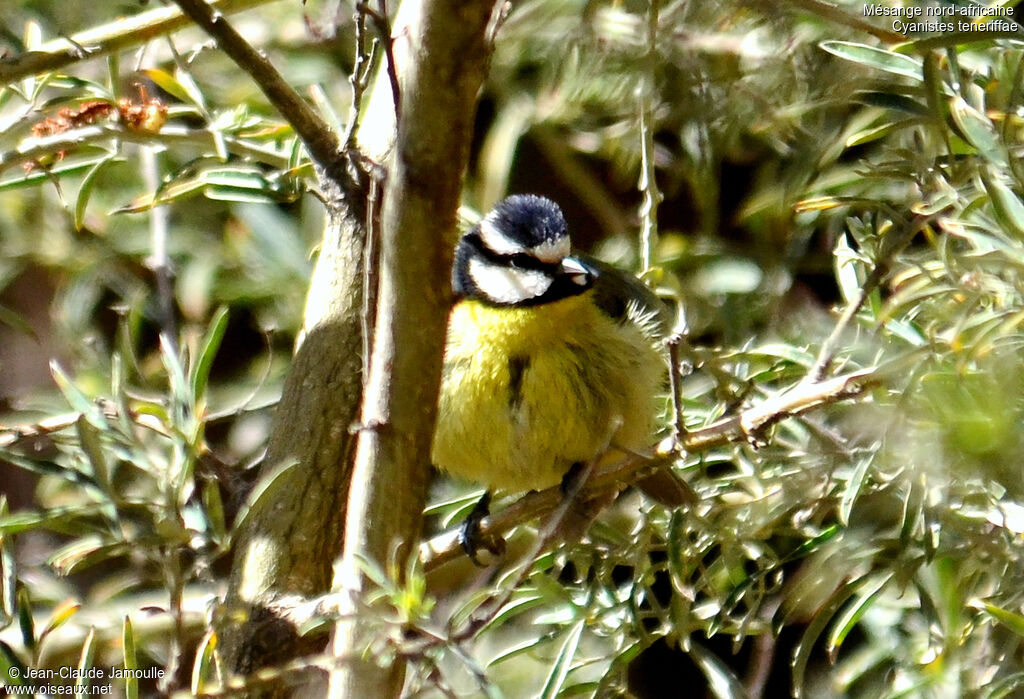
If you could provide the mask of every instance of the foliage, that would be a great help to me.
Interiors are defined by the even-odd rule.
[[[518,4],[500,29],[465,200],[483,210],[509,189],[539,191],[562,200],[583,244],[626,266],[634,263],[642,108],[654,116],[654,160],[662,193],[657,281],[683,300],[690,331],[682,385],[686,426],[695,430],[793,386],[818,370],[820,348],[838,340],[832,373],[871,369],[882,381],[868,396],[782,421],[762,438],[689,454],[675,465],[699,494],[700,506],[671,513],[629,491],[598,519],[584,541],[503,566],[478,585],[465,573],[408,569],[405,584],[395,583],[401,563],[364,564],[378,590],[365,609],[381,619],[376,657],[410,659],[409,693],[505,696],[649,695],[697,676],[716,697],[799,692],[811,696],[1009,696],[1024,686],[1024,475],[1021,471],[1024,291],[1024,172],[1021,168],[1024,43],[982,28],[888,45],[828,14],[760,11],[739,2],[661,2],[655,44],[647,44],[647,3],[539,0]],[[125,55],[27,79],[0,91],[0,287],[47,279],[49,312],[30,316],[0,296],[4,334],[32,333],[54,357],[52,386],[34,385],[8,394],[1,455],[10,464],[36,475],[30,500],[12,490],[0,508],[1,668],[96,664],[164,667],[166,688],[199,690],[216,680],[205,606],[222,581],[234,522],[267,429],[266,406],[279,392],[321,218],[307,162],[293,133],[196,33],[153,42],[136,73]],[[344,26],[336,39],[274,44],[277,58],[338,115],[346,110]],[[166,125],[134,131],[124,120],[84,118],[90,104],[142,106],[153,96],[168,105]],[[177,322],[162,315],[154,258],[165,219]],[[437,531],[467,509],[465,485],[441,482],[430,522]],[[32,127],[63,110],[82,143],[41,143]],[[267,6],[248,19],[257,35],[277,17],[295,25],[294,8]],[[533,524],[520,527],[509,544],[536,536]],[[860,17],[860,3],[844,3],[846,17]],[[30,25],[26,49],[40,41]]]

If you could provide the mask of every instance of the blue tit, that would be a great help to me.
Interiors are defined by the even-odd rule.
[[[571,253],[569,230],[560,208],[550,200],[529,194],[506,197],[458,241],[452,279],[456,302],[450,315],[432,457],[436,466],[456,476],[484,484],[489,491],[518,492],[558,485],[575,464],[586,464],[615,451],[646,451],[654,442],[658,426],[659,396],[664,393],[667,366],[663,340],[669,321],[668,308],[635,277],[599,261]],[[676,479],[652,478],[645,489],[669,505],[683,504],[688,493]],[[489,493],[478,508],[478,516],[485,515]]]

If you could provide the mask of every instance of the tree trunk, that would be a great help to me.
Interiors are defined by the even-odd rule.
[[[417,555],[430,466],[430,453],[450,299],[450,272],[457,227],[456,216],[473,128],[477,97],[484,78],[490,53],[487,31],[493,5],[492,0],[426,0],[420,4],[403,3],[393,34],[407,63],[399,65],[400,113],[397,140],[386,183],[380,236],[381,260],[375,331],[345,529],[345,549],[334,579],[343,601],[334,642],[335,657],[347,659],[332,676],[330,696],[357,699],[398,696],[403,683],[404,667],[400,660],[385,668],[363,657],[374,623],[359,603],[365,582],[360,569],[361,559],[383,564]]]

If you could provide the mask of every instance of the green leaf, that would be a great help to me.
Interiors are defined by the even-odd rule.
[[[921,124],[921,119],[906,119],[898,121],[886,122],[880,125],[860,130],[848,136],[845,142],[845,147],[850,148],[872,142],[880,139],[898,130],[912,127]]]
[[[834,252],[835,274],[844,300],[848,305],[859,296],[861,287],[861,277],[859,268],[863,265],[860,256],[850,247],[848,234],[844,234],[838,238]]]
[[[860,458],[846,484],[840,501],[839,516],[840,521],[844,526],[849,524],[852,508],[858,497],[866,480],[868,470],[874,461],[874,454]]]
[[[797,699],[802,698],[807,665],[816,642],[837,612],[856,591],[856,581],[840,586],[818,611],[807,626],[798,644],[791,662],[793,696]]]
[[[990,198],[996,218],[1003,227],[1014,234],[1019,238],[1024,238],[1024,206],[1016,193],[1003,183],[1000,173],[993,168],[981,168],[980,173],[983,184]]]
[[[219,186],[208,186],[202,190],[205,197],[212,200],[256,204],[274,204],[280,202],[281,198],[252,188]]]
[[[74,224],[76,230],[81,231],[84,224],[84,218],[91,195],[101,171],[107,167],[110,163],[117,161],[122,161],[122,159],[111,156],[100,161],[93,165],[84,178],[79,188],[74,211]]]
[[[90,627],[82,646],[77,666],[78,674],[75,683],[76,693],[84,693],[90,684],[90,680],[87,676],[87,672],[93,665],[96,647],[95,631],[95,627]]]
[[[556,657],[546,680],[538,696],[544,699],[554,699],[559,693],[571,668],[572,662],[576,654],[585,624],[585,620],[581,619],[570,627]]]
[[[28,471],[42,475],[53,476],[78,484],[96,486],[96,482],[89,476],[73,468],[66,467],[49,460],[36,460],[30,459],[9,450],[0,449],[3,459]]]
[[[701,670],[708,682],[708,688],[713,695],[719,699],[746,699],[747,693],[742,683],[724,662],[712,652],[695,642],[691,642],[689,656]]]
[[[102,430],[106,428],[105,421],[93,401],[81,391],[61,368],[55,360],[51,360],[50,365],[51,373],[59,389],[73,410],[80,413],[95,427]]]
[[[227,307],[222,306],[215,313],[203,338],[197,357],[190,368],[189,377],[192,393],[197,403],[204,397],[210,370],[226,330],[229,315]]]
[[[216,667],[217,634],[211,629],[202,638],[196,651],[196,658],[191,676],[190,689],[193,695],[197,696],[206,691],[208,683],[215,679],[217,674]]]
[[[24,680],[27,668],[9,644],[0,639],[0,675],[3,679],[3,683],[9,686],[24,686]]]
[[[511,601],[507,604],[503,606],[499,613],[493,616],[480,631],[492,630],[497,628],[506,622],[532,609],[542,606],[548,601],[546,597],[532,592],[528,592],[523,595]]]
[[[220,491],[220,484],[215,480],[207,480],[204,485],[202,491],[202,499],[205,512],[215,541],[222,545],[228,540],[228,536],[224,509]]]
[[[136,640],[130,618],[126,615],[124,619],[122,639],[123,639],[124,668],[127,670],[133,670],[138,669],[136,651]],[[125,693],[126,699],[138,699],[139,694],[138,679],[134,677],[130,676],[125,679]]]
[[[262,503],[263,499],[272,495],[278,487],[287,487],[289,472],[299,463],[293,459],[275,466],[272,471],[258,481],[237,514],[232,531],[232,537],[244,530],[246,521],[256,506]]]
[[[821,48],[830,53],[845,60],[893,74],[911,78],[917,81],[922,80],[922,62],[910,56],[868,45],[853,42],[839,41],[825,41],[820,44]]]
[[[93,503],[88,504],[53,507],[39,511],[21,511],[0,517],[0,533],[12,534],[37,529],[46,529],[60,533],[72,535],[81,535],[86,524],[84,520],[93,517],[102,512],[104,506]]]
[[[176,78],[166,71],[160,69],[151,68],[138,71],[147,77],[163,90],[179,100],[183,102],[192,102],[189,92]]]
[[[981,600],[973,600],[967,605],[985,613],[1016,634],[1020,636],[1024,637],[1024,615],[1020,614]]]
[[[194,403],[194,398],[191,392],[191,387],[185,376],[185,372],[181,359],[165,336],[161,334],[159,343],[161,360],[168,377],[169,386],[172,399],[172,406],[177,410],[173,410],[171,418],[172,423],[175,427],[184,431],[186,427],[182,422],[190,416],[182,412]]]
[[[121,541],[107,542],[100,535],[90,534],[78,537],[57,549],[48,557],[47,562],[62,575],[66,576],[120,556],[125,556],[131,552],[129,544]]]
[[[849,633],[853,629],[893,576],[889,573],[883,572],[861,580],[854,601],[839,614],[832,626],[826,645],[826,649],[833,664],[836,660],[836,655]]]
[[[932,115],[928,106],[910,97],[896,93],[866,90],[855,93],[853,100],[869,106],[880,107],[886,109],[901,111],[920,117]]]
[[[986,115],[973,108],[961,96],[956,96],[950,102],[950,112],[955,123],[966,141],[976,149],[988,162],[1004,166],[1006,162],[1006,155],[1005,150],[999,140],[995,127]]]
[[[17,590],[17,606],[19,626],[22,642],[25,648],[35,657],[37,647],[37,637],[35,631],[34,620],[32,614],[30,594],[27,589],[23,587]]]
[[[95,480],[106,489],[110,484],[109,471],[102,445],[99,431],[86,419],[84,415],[80,415],[75,423],[76,430],[82,448],[90,464]]]
[[[47,636],[58,629],[70,620],[81,608],[81,604],[72,600],[66,600],[57,605],[39,635],[39,642],[41,645]]]
[[[0,531],[0,615],[0,628],[6,628],[13,620],[16,614],[17,604],[16,596],[17,586],[17,563],[14,555],[13,538]],[[0,518],[6,517],[9,513],[9,509],[5,495],[0,494]]]

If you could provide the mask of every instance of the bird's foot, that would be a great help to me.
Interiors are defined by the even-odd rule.
[[[478,566],[484,567],[486,564],[479,559],[478,552],[483,549],[496,556],[501,556],[505,550],[505,540],[498,535],[485,533],[481,530],[481,521],[490,514],[491,492],[486,492],[477,503],[462,524],[459,531],[459,543],[470,558]]]

